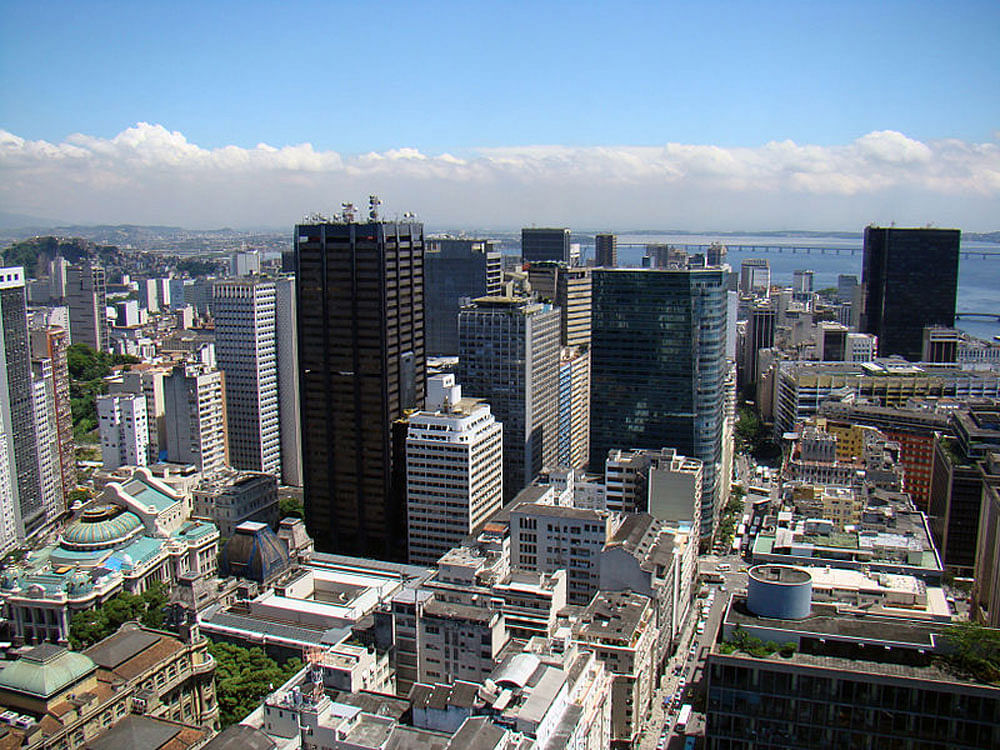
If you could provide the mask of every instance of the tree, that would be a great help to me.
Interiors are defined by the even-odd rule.
[[[73,649],[80,650],[88,647],[117,631],[126,622],[137,620],[147,627],[158,628],[163,626],[165,614],[164,609],[169,599],[169,589],[167,585],[158,581],[150,584],[140,596],[123,592],[110,599],[102,605],[75,613],[71,618],[69,642]]]
[[[212,641],[209,646],[209,651],[217,662],[215,675],[217,697],[220,709],[220,718],[223,728],[240,721],[260,704],[261,699],[287,680],[301,668],[302,664],[298,658],[292,658],[280,666],[259,647],[248,648],[221,641]]]
[[[137,363],[139,359],[130,355],[111,354],[104,352],[99,352],[84,344],[76,343],[67,347],[67,363],[70,379],[71,412],[73,419],[75,438],[80,439],[97,428],[96,397],[108,392],[108,386],[105,378],[113,372],[116,367]]]
[[[293,496],[283,496],[279,498],[279,518],[285,518],[289,517],[298,518],[304,518],[304,507],[301,499]]]
[[[942,634],[949,649],[944,656],[947,662],[958,671],[971,675],[980,681],[994,683],[1000,681],[1000,629],[989,628],[970,622],[965,622],[953,626]]]

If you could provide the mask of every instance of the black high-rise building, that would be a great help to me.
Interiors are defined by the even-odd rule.
[[[915,362],[921,358],[923,330],[925,326],[934,325],[952,327],[954,323],[959,259],[960,231],[953,229],[917,229],[885,228],[870,226],[865,229],[862,283],[863,291],[861,331],[878,336],[879,351],[883,356],[900,355]]]
[[[459,354],[458,315],[462,304],[478,297],[500,295],[503,283],[502,256],[495,243],[489,240],[452,238],[429,238],[426,242],[424,273],[425,277],[425,340],[427,354],[439,356],[453,356]]]
[[[571,256],[571,234],[569,228],[523,228],[521,241],[522,253],[522,260],[528,263],[536,261],[561,261],[573,266],[574,260]]]
[[[329,222],[297,226],[295,232],[301,423],[305,514],[307,527],[319,551],[406,561],[406,525],[405,492],[393,487],[392,425],[408,409],[422,406],[425,394],[424,305],[424,248],[422,223],[374,223]]]
[[[617,237],[613,234],[597,234],[595,237],[595,266],[611,268],[617,267],[618,262],[617,247]]]

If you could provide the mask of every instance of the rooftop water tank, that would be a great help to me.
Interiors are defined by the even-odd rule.
[[[804,619],[810,615],[812,592],[812,576],[806,569],[782,565],[764,564],[749,569],[748,580],[747,605],[751,612],[759,616],[780,619]]]

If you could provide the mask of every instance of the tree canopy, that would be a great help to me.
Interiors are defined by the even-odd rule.
[[[952,667],[983,682],[995,683],[1000,681],[1000,629],[989,628],[970,622],[964,622],[949,628],[943,635],[950,649],[944,658]]]
[[[80,650],[88,647],[117,631],[125,622],[137,620],[147,627],[160,628],[164,622],[164,608],[169,599],[169,588],[163,582],[153,582],[142,594],[138,595],[122,592],[96,608],[81,611],[74,614],[71,619],[69,640],[71,648]]]
[[[83,343],[76,343],[69,346],[67,350],[67,363],[70,379],[71,412],[73,417],[74,433],[79,438],[97,428],[96,397],[107,392],[108,386],[104,378],[111,374],[117,366],[138,363],[140,360],[130,355],[111,354],[97,351]]]
[[[216,690],[220,711],[220,719],[223,728],[240,721],[260,704],[261,700],[270,692],[286,681],[303,666],[300,659],[293,658],[280,665],[259,647],[248,648],[220,641],[212,641],[208,649],[216,661]]]

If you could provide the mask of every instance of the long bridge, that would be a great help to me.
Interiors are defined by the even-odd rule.
[[[838,247],[799,245],[792,246],[786,245],[734,245],[721,243],[734,252],[747,253],[762,253],[818,255],[857,255],[863,253],[863,247]],[[684,250],[689,253],[704,253],[711,246],[707,244],[653,243],[624,243],[618,242],[618,248],[644,248],[648,245],[669,245]],[[960,258],[1000,258],[1000,250],[960,249]]]
[[[1000,313],[984,312],[955,312],[955,320],[972,318],[989,319],[993,319],[1000,322]]]

